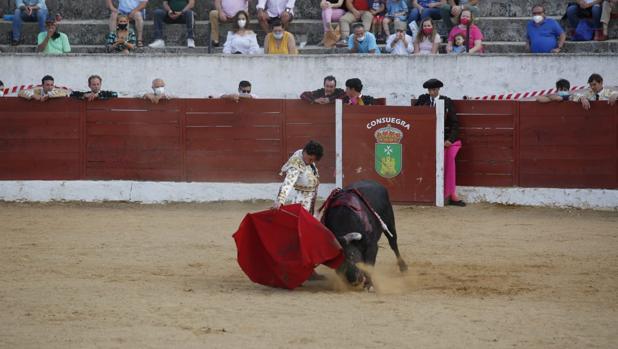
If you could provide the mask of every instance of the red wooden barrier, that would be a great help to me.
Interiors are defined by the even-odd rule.
[[[69,180],[81,178],[81,159],[80,143],[82,139],[80,117],[83,113],[84,104],[76,101],[58,100],[51,100],[45,103],[37,102],[25,102],[16,98],[0,98],[0,180],[12,180],[16,179],[33,180],[47,179],[52,180],[65,179]]]
[[[344,185],[363,179],[372,179],[386,186],[389,191],[391,200],[397,202],[435,203],[435,159],[436,155],[435,142],[435,109],[424,107],[419,108],[374,106],[343,106],[343,161]],[[380,140],[381,131],[394,133],[396,140]],[[390,122],[376,122],[383,118],[391,118]],[[392,119],[404,121],[400,124],[391,121]],[[390,160],[382,161],[388,155]],[[384,138],[390,137],[384,134]]]
[[[508,187],[517,185],[517,157],[514,151],[517,147],[517,111],[518,103],[513,101],[454,101],[460,125],[460,137],[463,145],[457,157],[457,181],[459,185],[478,186],[499,186]]]
[[[544,105],[532,102],[521,102],[519,124],[520,134],[519,149],[520,167],[520,186],[528,187],[575,188],[618,188],[617,170],[618,156],[617,146],[618,106],[609,106],[607,102],[594,102],[590,111],[585,111],[579,104],[569,103],[553,103]]]
[[[310,105],[300,100],[263,100],[234,102],[221,100],[185,99],[165,101],[155,105],[134,99],[86,102],[63,99],[43,103],[12,98],[0,98],[0,180],[56,180],[99,179],[268,182],[279,181],[278,170],[289,155],[310,139],[316,139],[325,145],[326,154],[319,165],[323,182],[334,182],[335,144],[334,106]],[[481,101],[457,101],[463,146],[458,159],[458,185],[582,188],[618,188],[618,106],[609,107],[606,102],[595,102],[588,113],[575,103],[553,103],[544,105],[533,102]],[[361,163],[363,169],[373,169],[374,143],[358,144],[350,137],[344,138],[345,182],[361,177],[352,163]],[[360,124],[375,116],[377,110],[400,116],[415,115],[419,109],[411,113],[409,107],[346,107],[345,117],[365,118]],[[430,158],[436,155],[422,143],[405,145]],[[417,192],[411,184],[403,183],[402,191],[418,198],[428,198],[430,194]],[[345,129],[345,134],[360,135],[359,129]],[[365,178],[378,175],[367,170]],[[405,157],[406,164],[416,160]]]

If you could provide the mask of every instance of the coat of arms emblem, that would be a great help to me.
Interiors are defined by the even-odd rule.
[[[381,176],[387,178],[392,178],[397,176],[401,172],[402,166],[402,146],[400,143],[403,137],[403,132],[389,124],[388,125],[375,131],[374,136],[376,140],[375,149],[375,171]]]

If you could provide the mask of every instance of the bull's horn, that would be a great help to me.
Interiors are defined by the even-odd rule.
[[[356,232],[351,232],[353,233],[349,233],[343,236],[343,239],[348,243],[351,241],[356,240],[360,240],[362,239],[362,235],[360,233]]]

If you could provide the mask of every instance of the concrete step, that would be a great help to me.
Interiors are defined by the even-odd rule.
[[[106,1],[102,0],[46,0],[46,4],[52,13],[61,12],[66,19],[103,19],[109,16],[109,11],[106,6]],[[512,17],[531,16],[531,8],[538,0],[482,0],[480,3],[481,15],[484,17],[496,17],[501,16]],[[295,14],[297,18],[312,19],[321,19],[321,11],[318,0],[297,0],[295,7]],[[568,1],[545,1],[546,15],[561,16],[565,13]],[[214,8],[214,1],[208,0],[197,0],[195,10],[199,19],[208,20],[208,12]],[[163,0],[150,0],[147,9],[148,14],[161,6]],[[11,13],[15,10],[14,0],[9,0],[10,5],[7,10],[5,0],[0,7],[4,7],[6,13]],[[255,12],[256,1],[251,1],[249,7],[252,14]]]
[[[563,51],[563,55],[574,54],[578,54],[618,52],[618,40],[610,40],[603,42],[567,42]],[[173,55],[194,54],[203,55],[208,54],[208,48],[203,46],[199,46],[194,49],[190,49],[184,46],[168,46],[164,49],[155,49],[145,48],[136,50],[134,54],[140,55],[165,54]],[[485,48],[487,54],[522,54],[527,53],[524,42],[487,42]],[[326,48],[319,46],[309,45],[299,49],[299,53],[304,55],[333,54],[348,54],[347,48]],[[35,53],[35,45],[22,45],[16,46],[4,45],[0,45],[0,53],[6,55],[24,53]],[[77,54],[106,54],[106,50],[103,46],[85,45],[72,45],[72,53]],[[222,53],[222,48],[212,48],[211,53],[215,54]],[[440,53],[445,53],[445,44],[441,44]],[[384,53],[384,45],[379,45]]]
[[[496,17],[487,17],[478,22],[486,41],[504,41],[516,42],[525,40],[526,26],[528,19],[521,17],[508,18]],[[72,45],[104,45],[108,29],[107,20],[63,20],[59,26],[60,30],[69,36]],[[316,44],[321,41],[323,34],[322,23],[318,20],[295,20],[290,26],[290,31],[296,35],[298,42],[306,42],[310,45]],[[166,43],[173,45],[184,45],[186,41],[186,31],[184,25],[166,25],[165,30]],[[196,44],[202,46],[207,45],[210,26],[209,21],[197,21],[195,31]],[[22,32],[22,44],[34,44],[38,30],[36,23],[25,23]],[[0,44],[10,44],[11,22],[0,21]],[[144,38],[146,44],[153,40],[153,22],[146,22],[144,30]],[[610,38],[618,38],[618,20],[610,23]],[[251,27],[258,33],[258,41],[262,44],[264,33],[260,31],[256,21],[251,21]],[[221,29],[222,37],[220,41],[224,41],[227,31],[231,28],[231,24],[224,24]],[[444,28],[440,27],[441,33],[445,32]]]

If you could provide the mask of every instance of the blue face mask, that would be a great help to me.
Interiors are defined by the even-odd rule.
[[[567,91],[558,91],[557,94],[562,97],[564,97],[569,96],[569,92]]]

